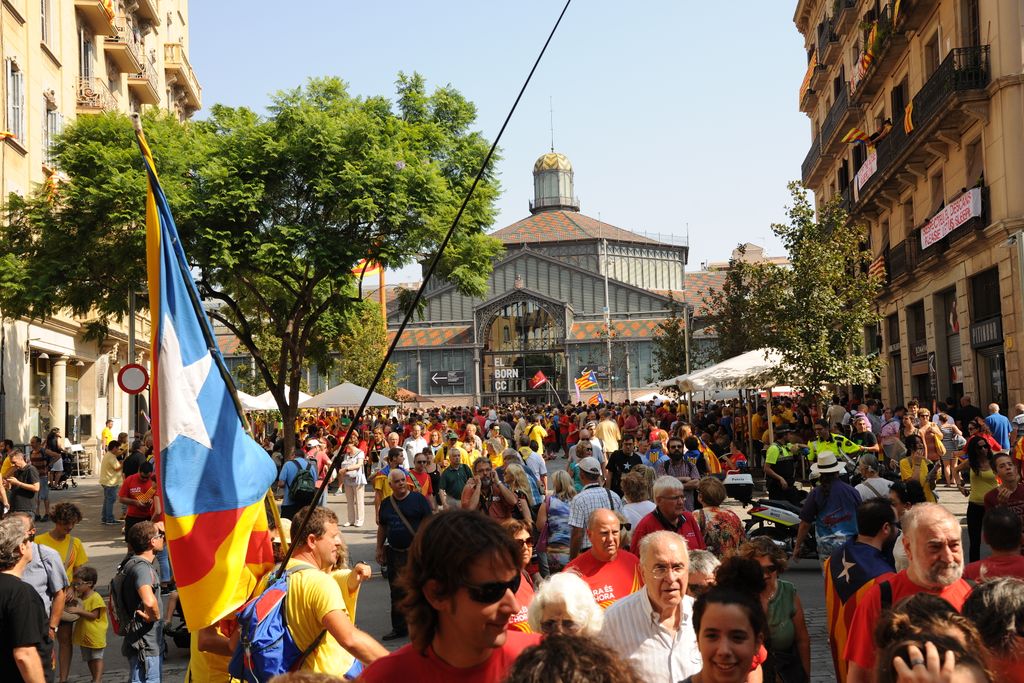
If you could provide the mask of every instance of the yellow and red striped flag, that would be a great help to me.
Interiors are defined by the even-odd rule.
[[[906,107],[904,117],[904,132],[909,135],[914,130],[913,117],[913,102],[911,101]]]
[[[361,277],[378,274],[381,270],[380,263],[366,259],[360,259],[351,271],[354,276]]]

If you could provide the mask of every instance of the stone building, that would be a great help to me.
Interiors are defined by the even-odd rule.
[[[653,337],[660,322],[671,314],[673,302],[682,302],[688,249],[684,239],[670,236],[650,236],[616,227],[581,213],[579,200],[574,193],[572,165],[564,155],[553,152],[542,155],[534,165],[534,199],[529,203],[530,215],[491,234],[503,242],[506,250],[494,263],[487,294],[478,298],[464,296],[443,279],[429,284],[423,318],[407,326],[394,357],[402,387],[447,404],[476,404],[501,400],[576,401],[574,378],[593,369],[599,386],[580,394],[584,400],[599,390],[607,400],[623,400],[634,390],[654,379],[652,364]],[[389,306],[388,323],[393,335],[402,317],[396,306]],[[531,379],[540,371],[549,383],[531,388]]]
[[[869,226],[872,270],[885,278],[876,304],[884,323],[865,332],[866,346],[886,361],[881,383],[883,399],[894,405],[916,397],[925,401],[970,395],[975,404],[999,403],[1005,411],[1022,398],[1024,379],[1019,342],[1023,324],[1021,299],[1024,253],[1024,114],[1022,46],[1023,6],[1015,0],[798,0],[794,20],[807,49],[808,67],[799,94],[799,108],[811,118],[811,145],[802,166],[802,180],[820,202],[838,197],[854,219]],[[842,141],[850,135],[868,138],[865,145]]]
[[[61,175],[50,154],[51,143],[66,123],[78,116],[113,110],[129,113],[152,107],[164,108],[185,120],[201,107],[201,87],[188,59],[189,29],[188,0],[4,0],[0,9],[0,52],[5,70],[0,92],[5,105],[0,145],[0,195],[26,194]],[[130,398],[116,386],[117,369],[130,362],[148,363],[148,314],[136,320],[137,353],[130,359],[127,324],[114,328],[102,344],[83,339],[83,327],[90,319],[61,315],[42,321],[11,320],[0,313],[0,436],[21,444],[57,425],[73,441],[96,453],[96,438],[108,417],[115,419],[115,432],[135,426]]]

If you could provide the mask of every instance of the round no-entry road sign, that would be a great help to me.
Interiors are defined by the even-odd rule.
[[[149,382],[149,376],[147,370],[141,365],[132,363],[126,365],[121,368],[118,374],[117,381],[119,386],[125,393],[132,394],[138,394],[145,390]]]

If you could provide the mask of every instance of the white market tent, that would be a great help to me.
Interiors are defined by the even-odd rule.
[[[349,382],[345,382],[329,389],[319,395],[300,400],[299,408],[321,408],[344,407],[358,407],[367,393],[367,389]],[[373,391],[367,407],[389,407],[398,405],[395,401]]]
[[[253,396],[238,389],[237,395],[244,411],[253,411],[276,410],[277,406],[276,402],[271,398],[269,402],[257,397]]]
[[[681,391],[706,391],[719,389],[735,389],[755,387],[760,388],[772,385],[765,379],[781,365],[781,355],[774,349],[762,348],[744,353],[693,373],[676,383]]]
[[[256,397],[256,400],[261,402],[266,407],[260,408],[263,410],[279,410],[278,405],[270,390],[269,390]],[[312,398],[310,395],[300,390],[298,393],[298,398],[300,407],[303,402]],[[289,385],[284,385],[284,392],[287,397],[290,392]]]

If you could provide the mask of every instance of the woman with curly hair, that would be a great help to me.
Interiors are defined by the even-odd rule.
[[[757,536],[741,544],[736,553],[738,557],[757,561],[761,566],[766,586],[761,593],[761,599],[768,617],[768,636],[766,644],[768,659],[764,665],[766,681],[779,681],[783,683],[806,683],[810,674],[810,641],[803,606],[793,584],[779,578],[788,566],[785,551],[777,546],[770,537]]]
[[[745,532],[742,522],[734,512],[720,507],[727,495],[725,485],[716,477],[705,477],[698,483],[698,499],[702,507],[693,513],[702,532],[707,549],[720,559],[730,556],[745,539]]]

